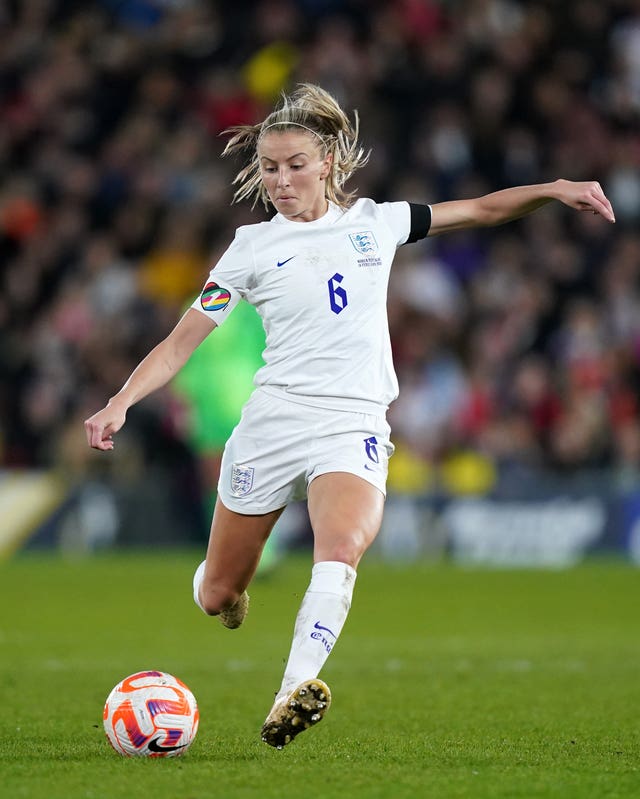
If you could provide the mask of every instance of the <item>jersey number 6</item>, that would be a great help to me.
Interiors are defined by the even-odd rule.
[[[339,314],[348,304],[347,294],[344,288],[338,285],[343,280],[343,276],[336,272],[327,282],[329,294],[330,305],[331,309],[334,313]]]

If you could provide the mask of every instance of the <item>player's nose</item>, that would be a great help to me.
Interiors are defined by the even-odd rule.
[[[279,169],[278,176],[278,181],[277,185],[281,188],[289,185],[289,180],[288,169],[284,168]]]

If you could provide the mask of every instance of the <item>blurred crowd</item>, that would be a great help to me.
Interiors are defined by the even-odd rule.
[[[362,144],[373,149],[369,165],[353,179],[361,197],[433,202],[476,195],[507,186],[565,178],[600,180],[616,211],[617,225],[554,205],[504,228],[446,236],[401,249],[392,276],[388,311],[401,394],[389,413],[397,448],[391,488],[424,491],[437,477],[462,491],[487,488],[512,470],[612,468],[634,476],[640,469],[640,6],[639,0],[295,0],[101,0],[0,0],[0,463],[6,467],[60,467],[73,476],[114,468],[125,481],[146,470],[169,470],[189,498],[211,462],[211,453],[193,451],[188,394],[167,388],[135,408],[113,458],[97,457],[85,446],[82,421],[119,388],[140,358],[167,333],[202,286],[210,265],[228,244],[237,225],[266,218],[264,210],[232,205],[230,182],[239,164],[220,160],[226,126],[260,120],[282,91],[300,81],[317,82],[360,115]],[[220,358],[234,359],[234,342]]]

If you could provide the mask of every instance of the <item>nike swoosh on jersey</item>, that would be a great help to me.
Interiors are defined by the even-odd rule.
[[[295,255],[283,261],[278,261],[277,263],[277,267],[281,267],[283,266],[291,260],[296,257]]]

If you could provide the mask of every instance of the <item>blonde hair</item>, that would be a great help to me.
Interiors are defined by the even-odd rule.
[[[259,124],[232,127],[223,132],[231,135],[222,155],[238,154],[249,155],[250,161],[238,172],[232,184],[238,186],[233,197],[233,202],[253,198],[252,209],[261,199],[267,209],[269,205],[269,196],[262,182],[257,146],[263,135],[273,129],[281,131],[303,129],[317,137],[323,159],[329,154],[333,156],[329,174],[326,180],[325,196],[340,207],[347,208],[355,199],[355,192],[344,192],[343,185],[356,170],[367,163],[369,155],[358,143],[359,119],[356,110],[353,125],[337,101],[327,92],[314,84],[302,83],[290,96],[283,92],[281,104]]]

